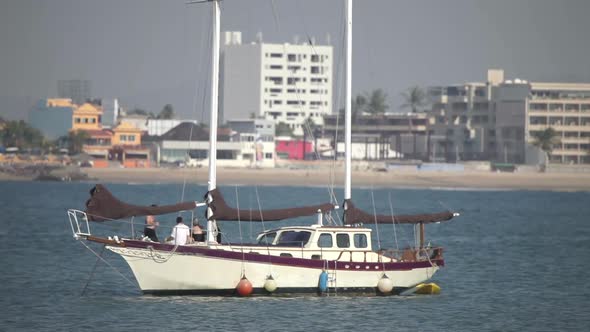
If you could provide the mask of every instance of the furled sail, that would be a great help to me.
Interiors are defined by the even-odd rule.
[[[106,187],[100,184],[98,184],[90,190],[91,197],[86,203],[86,213],[90,221],[101,221],[125,218],[135,216],[158,215],[193,209],[197,206],[195,201],[178,203],[178,204],[159,206],[142,206],[127,204],[114,197]]]
[[[446,211],[438,213],[426,214],[404,215],[374,215],[357,208],[351,200],[345,200],[344,204],[345,224],[366,223],[373,223],[388,224],[386,223],[407,224],[432,223],[450,220],[456,215],[452,212]]]
[[[301,207],[267,210],[238,210],[227,205],[221,193],[217,188],[208,192],[205,198],[209,200],[208,206],[211,210],[213,214],[208,217],[212,220],[239,221],[253,222],[274,221],[312,215],[316,214],[320,210],[324,212],[332,211],[335,207],[335,204],[328,203],[317,205]]]

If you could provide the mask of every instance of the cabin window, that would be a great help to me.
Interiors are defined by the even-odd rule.
[[[328,233],[322,233],[319,238],[318,241],[318,247],[325,248],[331,248],[333,245],[332,235]]]
[[[276,234],[274,231],[273,233],[269,233],[262,235],[263,236],[259,239],[258,244],[267,245],[272,245],[276,236]]]
[[[349,234],[337,234],[336,237],[337,247],[340,248],[348,248],[350,247],[350,243]]]
[[[308,241],[312,232],[302,231],[286,231],[282,232],[277,242],[277,245],[282,246],[292,246],[303,247]]]
[[[356,248],[367,248],[368,244],[367,240],[367,236],[364,234],[354,234],[354,244]]]

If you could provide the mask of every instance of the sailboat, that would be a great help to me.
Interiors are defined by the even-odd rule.
[[[148,294],[246,295],[256,294],[263,295],[310,293],[326,294],[344,292],[374,295],[398,294],[413,289],[431,278],[440,267],[444,266],[443,248],[424,246],[424,224],[452,219],[455,214],[449,211],[433,214],[384,216],[367,214],[354,206],[351,195],[350,108],[352,0],[347,0],[347,99],[346,114],[347,122],[346,183],[344,205],[344,225],[324,225],[324,218],[338,207],[331,202],[310,206],[258,211],[241,210],[228,206],[216,184],[217,92],[219,69],[219,0],[212,0],[213,22],[209,172],[208,190],[202,201],[192,201],[162,206],[141,206],[128,204],[117,199],[105,186],[98,184],[90,191],[91,197],[86,203],[86,210],[68,210],[68,216],[75,239],[103,244],[109,250],[121,256],[129,265],[142,292]],[[149,239],[119,236],[103,237],[92,235],[90,228],[92,223],[193,210],[201,207],[206,208],[207,228],[205,238],[201,241],[181,245],[153,242]],[[219,243],[217,237],[217,221],[262,222],[276,221],[303,216],[312,217],[309,225],[281,227],[264,231],[258,235],[255,243]],[[420,234],[420,246],[399,250],[373,250],[372,229],[362,223],[373,223],[416,224]]]

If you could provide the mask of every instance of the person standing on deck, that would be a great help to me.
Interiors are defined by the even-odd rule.
[[[204,242],[205,240],[205,235],[202,228],[200,226],[199,221],[196,217],[193,221],[193,225],[192,234],[194,241],[199,242]]]
[[[173,229],[171,235],[173,239],[173,244],[178,245],[185,245],[188,241],[189,243],[190,232],[190,228],[186,225],[183,222],[183,218],[179,216],[179,217],[176,218],[176,224]]]
[[[155,229],[156,231],[157,226],[159,226],[159,222],[154,219],[156,218],[152,215],[147,215],[146,218],[146,225],[144,229],[144,236],[149,238],[151,241],[155,242],[159,242],[157,235]],[[151,205],[154,206],[156,205]]]

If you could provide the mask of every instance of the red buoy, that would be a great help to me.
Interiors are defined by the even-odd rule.
[[[246,277],[242,277],[236,288],[238,295],[245,297],[251,295],[253,291],[253,287],[251,283]]]

